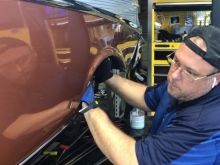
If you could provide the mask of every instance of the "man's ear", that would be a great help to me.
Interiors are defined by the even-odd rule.
[[[217,73],[216,76],[216,84],[217,86],[220,82],[220,73]]]

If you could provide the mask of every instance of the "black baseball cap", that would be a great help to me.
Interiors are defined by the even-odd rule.
[[[187,46],[197,54],[199,55],[206,61],[213,66],[219,70],[220,70],[220,28],[210,25],[208,26],[198,26],[194,27],[185,39],[184,42]],[[206,52],[204,51],[198,46],[189,39],[192,37],[196,37],[194,36],[198,36],[202,38],[205,42],[207,47],[207,51]]]

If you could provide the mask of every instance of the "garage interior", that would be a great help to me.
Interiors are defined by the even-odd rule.
[[[142,78],[133,77],[135,80],[148,85],[151,85],[159,83],[166,79],[166,76],[169,68],[165,58],[166,55],[176,50],[181,42],[184,36],[193,25],[204,25],[213,24],[220,27],[220,22],[216,20],[219,13],[218,9],[220,5],[219,1],[215,0],[211,1],[207,0],[202,1],[200,0],[195,1],[185,0],[178,1],[174,0],[152,0],[145,1],[125,0],[121,1],[115,0],[111,2],[102,0],[102,1],[81,0],[82,2],[89,3],[93,5],[123,16],[125,16],[135,24],[141,28],[144,44],[142,52],[141,71],[139,70],[138,75],[142,75]],[[73,117],[68,127],[58,136],[35,155],[27,164],[36,165],[72,164],[81,165],[102,165],[100,164],[107,165],[112,163],[103,155],[94,142],[86,123],[82,115],[76,113]],[[102,83],[96,90],[96,98],[99,102],[102,108],[111,113],[109,115],[116,126],[128,134],[138,139],[146,137],[151,126],[151,121],[153,117],[154,113],[145,114],[145,123],[144,128],[138,129],[131,128],[130,117],[130,113],[133,107],[126,106],[125,112],[123,112],[113,104],[112,100],[120,102],[116,95],[112,99],[111,92]],[[121,9],[116,8],[119,4],[123,8]],[[108,111],[108,109],[115,109],[115,111]]]
[[[220,27],[219,14],[220,16],[220,0],[144,0],[111,0],[111,2],[108,0],[76,0],[88,4],[94,7],[97,7],[120,16],[124,19],[131,21],[133,27],[137,28],[141,32],[142,40],[134,51],[137,51],[141,53],[140,61],[131,72],[130,79],[143,84],[150,86],[158,84],[167,79],[167,74],[170,66],[167,61],[166,56],[178,49],[179,45],[183,42],[184,38],[194,26],[213,25]],[[98,148],[89,130],[83,114],[75,113],[72,117],[67,126],[60,132],[53,137],[51,141],[43,146],[32,155],[28,160],[20,163],[26,165],[100,165],[110,165],[112,164]],[[132,106],[126,103],[117,95],[110,90],[104,83],[95,84],[95,100],[99,101],[99,106],[106,112],[116,127],[120,128],[122,131],[138,140],[147,136],[151,128],[152,120],[154,116],[153,112],[144,113],[143,111]],[[137,111],[141,113],[141,126],[135,127],[133,121],[132,114]],[[114,73],[123,75],[119,69],[114,69]],[[82,109],[82,105],[79,105],[78,110]],[[66,0],[67,2],[72,0]]]

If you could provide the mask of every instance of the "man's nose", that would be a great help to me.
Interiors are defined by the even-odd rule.
[[[177,67],[176,69],[171,72],[171,75],[173,79],[180,79],[182,71],[181,67]]]

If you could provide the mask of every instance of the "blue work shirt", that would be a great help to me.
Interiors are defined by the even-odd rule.
[[[174,98],[167,93],[167,82],[152,88],[148,88],[145,93],[145,99],[146,103],[151,110],[155,110],[156,112],[155,116],[152,122],[152,127],[151,134],[143,140],[138,140],[136,143],[136,153],[139,165],[187,165],[185,164],[201,165],[220,164],[220,85],[217,86],[207,94],[197,99],[179,104]]]

